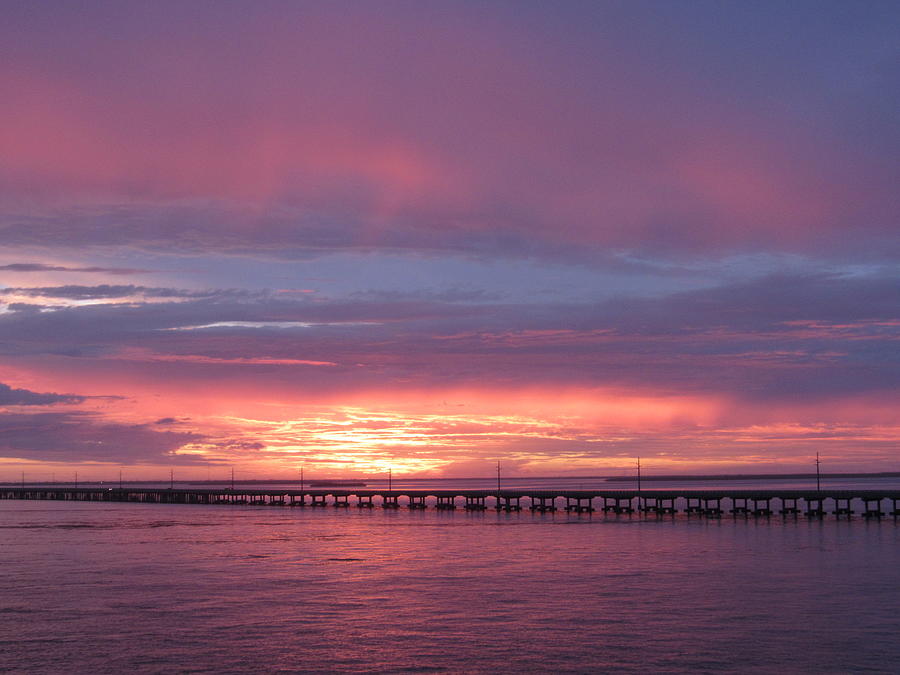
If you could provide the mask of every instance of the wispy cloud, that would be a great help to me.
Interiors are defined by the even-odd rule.
[[[79,300],[116,299],[132,297],[143,298],[188,298],[231,297],[258,297],[261,293],[233,289],[197,290],[151,287],[132,285],[104,285],[95,286],[75,285],[35,287],[9,287],[0,289],[0,296],[21,296],[39,298],[53,298]]]
[[[19,272],[61,272],[84,273],[100,273],[116,275],[133,275],[151,273],[151,270],[132,268],[100,267],[96,266],[80,267],[71,267],[38,263],[11,263],[13,264],[0,265],[0,271]]]

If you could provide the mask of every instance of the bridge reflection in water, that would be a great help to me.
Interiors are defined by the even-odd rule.
[[[228,489],[66,487],[54,485],[17,487],[0,487],[0,499],[154,503],[167,504],[238,505],[312,507],[398,508],[483,511],[489,509],[511,512],[527,509],[533,512],[546,513],[560,510],[577,513],[600,511],[610,514],[625,515],[638,513],[661,515],[683,513],[715,518],[723,515],[765,517],[776,515],[821,518],[828,514],[848,518],[858,512],[866,518],[900,517],[900,490],[833,489],[811,490],[621,490],[515,489],[493,490],[407,490],[325,489],[290,490],[278,489]]]

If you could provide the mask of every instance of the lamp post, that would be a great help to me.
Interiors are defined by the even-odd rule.
[[[641,488],[641,467],[640,458],[638,455],[637,460],[637,503],[638,511],[640,511],[642,507]]]
[[[816,468],[816,476],[817,492],[820,492],[820,463],[819,454],[817,451],[816,456],[816,462],[815,460]]]
[[[642,492],[641,491],[641,469],[640,457],[637,458],[637,485],[638,493]]]

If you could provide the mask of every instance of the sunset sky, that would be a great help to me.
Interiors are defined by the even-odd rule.
[[[301,464],[309,476],[468,476],[490,475],[499,459],[509,475],[622,475],[640,458],[648,473],[808,471],[820,451],[825,471],[900,470],[900,208],[900,2],[824,2],[386,2],[48,2],[0,1],[0,480],[92,478],[201,478],[294,476]]]

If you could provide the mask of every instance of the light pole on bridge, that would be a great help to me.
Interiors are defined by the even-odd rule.
[[[816,454],[816,462],[815,460],[816,468],[816,476],[817,492],[820,492],[820,466],[819,451]]]

